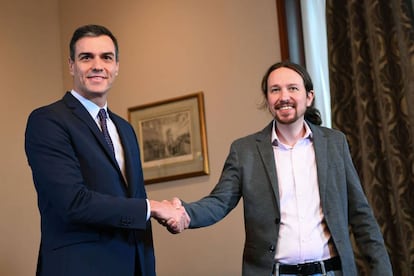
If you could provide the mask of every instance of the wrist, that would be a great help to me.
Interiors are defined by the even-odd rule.
[[[149,200],[150,216],[152,217],[156,217],[159,211],[159,202],[154,200]]]

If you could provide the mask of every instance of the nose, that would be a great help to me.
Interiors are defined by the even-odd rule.
[[[96,58],[92,61],[94,61],[92,65],[92,70],[95,72],[99,72],[103,70],[103,67],[100,59],[98,58]]]
[[[104,70],[102,68],[94,67],[92,69],[93,72],[101,72]]]
[[[280,91],[280,98],[281,100],[285,100],[290,99],[290,94],[287,88],[282,88]]]

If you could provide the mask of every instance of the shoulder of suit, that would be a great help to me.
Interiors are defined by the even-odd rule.
[[[63,99],[60,99],[56,101],[43,106],[38,107],[34,109],[31,113],[31,115],[39,114],[43,114],[45,115],[49,113],[53,113],[57,114],[61,111],[65,109],[64,106],[65,106],[63,101],[61,100]]]
[[[318,135],[328,136],[333,137],[331,136],[338,137],[345,137],[345,134],[341,131],[337,129],[321,126],[310,124],[309,125],[310,127],[315,138],[315,136],[320,136]]]
[[[272,127],[272,123],[270,123],[263,129],[254,133],[252,133],[234,140],[232,144],[237,145],[241,144],[244,145],[252,145],[256,143],[257,142],[268,141],[270,145],[270,143]]]

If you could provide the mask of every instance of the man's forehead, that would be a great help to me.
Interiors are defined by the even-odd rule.
[[[111,54],[115,55],[115,46],[113,42],[110,37],[106,36],[99,36],[97,37],[84,37],[78,40],[75,45],[75,51],[77,55],[82,54],[80,53],[101,54]]]

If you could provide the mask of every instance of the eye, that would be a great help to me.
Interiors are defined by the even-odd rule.
[[[287,89],[291,92],[295,92],[299,91],[299,88],[296,86],[291,86]]]
[[[91,56],[89,55],[81,55],[80,58],[81,61],[87,61],[91,59]]]
[[[280,92],[280,88],[278,87],[270,87],[269,92],[272,93],[276,93]]]
[[[102,59],[109,62],[114,60],[114,56],[111,54],[106,54],[102,56]]]

